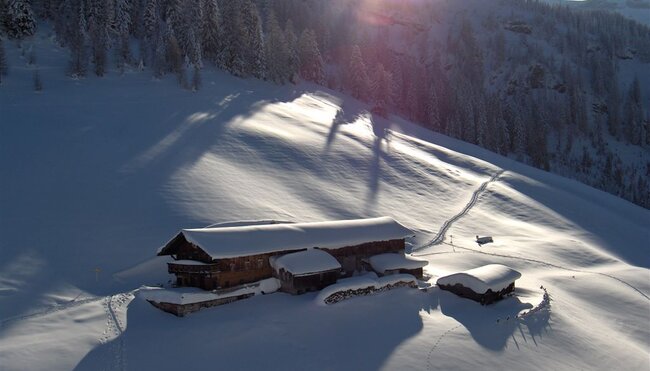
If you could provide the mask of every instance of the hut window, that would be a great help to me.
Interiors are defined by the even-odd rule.
[[[257,266],[258,268],[262,268],[263,266],[263,260],[262,258],[258,258],[257,261]]]
[[[246,260],[244,264],[245,268],[245,270],[250,270],[251,266],[251,264],[249,260]]]
[[[230,263],[230,269],[231,271],[235,271],[235,263]]]

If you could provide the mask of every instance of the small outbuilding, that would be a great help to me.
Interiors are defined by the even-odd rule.
[[[428,261],[413,258],[400,253],[385,253],[372,256],[367,260],[373,270],[380,276],[400,273],[410,274],[418,278],[422,278],[423,274],[423,267],[427,265]]]
[[[331,254],[319,249],[310,249],[308,250],[292,253],[273,258],[272,257],[271,264],[274,269],[274,275],[281,281],[281,290],[287,292],[294,294],[300,294],[310,291],[317,291],[336,282],[341,274],[341,265]]]
[[[491,264],[461,272],[452,274],[438,278],[437,285],[441,289],[453,292],[457,295],[477,301],[483,305],[490,304],[501,299],[506,295],[514,291],[515,287],[515,281],[521,277],[521,273],[507,266],[498,264]]]

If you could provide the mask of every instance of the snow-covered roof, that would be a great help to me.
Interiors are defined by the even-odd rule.
[[[169,264],[189,265],[209,265],[209,264],[202,262],[194,260],[174,260],[169,262]]]
[[[305,249],[315,247],[338,248],[375,241],[383,241],[404,238],[416,234],[390,217],[380,217],[377,218],[307,223],[258,225],[214,228],[184,229],[180,232],[188,241],[198,246],[214,259],[254,255],[279,251]],[[165,247],[159,252],[165,255]]]
[[[307,275],[311,273],[322,272],[339,269],[342,268],[340,264],[333,256],[322,250],[316,249],[309,249],[311,250],[302,251],[281,256],[272,262],[273,267],[278,271],[283,268],[295,276]]]
[[[490,264],[462,272],[452,274],[438,278],[437,285],[451,285],[460,284],[471,289],[475,292],[481,294],[485,293],[489,290],[496,292],[504,289],[516,280],[521,277],[521,273],[507,266],[498,264]]]
[[[373,269],[378,272],[383,272],[391,270],[404,269],[414,269],[421,268],[427,265],[428,261],[416,259],[404,255],[399,253],[384,253],[386,254],[381,254],[370,257],[369,262]]]

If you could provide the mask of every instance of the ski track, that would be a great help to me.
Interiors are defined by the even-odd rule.
[[[426,248],[442,244],[450,245],[455,251],[449,252],[439,252],[435,253],[411,255],[415,257],[428,256],[437,254],[456,253],[456,247],[470,252],[493,256],[513,259],[536,263],[546,266],[574,272],[592,274],[596,274],[613,279],[631,288],[648,300],[650,300],[650,297],[644,293],[639,289],[631,284],[619,278],[606,273],[583,270],[565,267],[535,259],[526,258],[509,255],[493,253],[489,253],[447,243],[444,242],[447,232],[452,225],[466,215],[477,202],[480,196],[487,188],[490,183],[497,181],[499,177],[503,174],[505,170],[500,170],[487,181],[481,184],[479,188],[474,191],[470,200],[460,212],[444,222],[435,238],[417,247],[412,248],[412,252],[420,251]]]
[[[432,355],[443,339],[449,334],[462,326],[461,323],[450,328],[446,331],[440,335],[434,344],[429,351],[427,355],[427,365],[429,369],[435,369],[432,363],[431,364],[431,359]]]
[[[124,329],[124,324],[116,315],[115,310],[123,305],[136,290],[103,297],[95,297],[78,300],[76,298],[66,303],[53,305],[38,311],[29,314],[8,318],[0,321],[0,328],[9,322],[18,321],[39,317],[77,307],[86,304],[101,301],[107,318],[106,327],[100,338],[98,339],[100,344],[105,344],[111,339],[115,340],[110,344],[110,348],[112,357],[111,361],[106,363],[108,366],[107,370],[122,370],[126,369],[125,357],[123,355],[125,348],[124,340],[122,336]]]
[[[110,370],[126,370],[126,361],[124,355],[125,347],[124,338],[121,336],[124,331],[124,325],[116,315],[114,306],[119,307],[124,304],[129,297],[136,291],[133,291],[112,295],[107,297],[103,306],[107,317],[107,326],[102,336],[99,340],[101,344],[105,344],[110,339],[115,340],[109,345],[110,349],[111,358],[110,362],[105,363],[111,366],[106,369]]]
[[[451,218],[445,221],[436,236],[436,237],[418,247],[413,248],[412,251],[418,251],[428,247],[435,246],[443,243],[447,232],[452,225],[466,215],[477,202],[480,196],[487,188],[490,183],[497,181],[499,177],[503,174],[505,170],[500,170],[487,181],[481,184],[479,188],[474,191],[470,200],[459,213],[455,215]]]

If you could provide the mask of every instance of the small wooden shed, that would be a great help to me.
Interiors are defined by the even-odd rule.
[[[465,271],[452,274],[438,278],[437,282],[437,286],[441,289],[449,291],[466,298],[477,301],[483,305],[490,304],[501,299],[508,294],[515,290],[515,281],[521,277],[521,273],[507,266],[498,264],[491,264]]]
[[[385,253],[372,256],[367,260],[373,271],[374,271],[380,276],[402,273],[410,274],[417,278],[422,278],[423,274],[423,267],[428,266],[428,261],[416,259],[405,255],[402,253]]]
[[[288,292],[294,294],[301,294],[310,291],[317,291],[336,282],[341,274],[341,265],[335,258],[323,250],[317,249],[309,249],[311,250],[302,251],[285,255],[272,259],[271,263],[275,271],[274,275],[281,281],[281,291]]]

